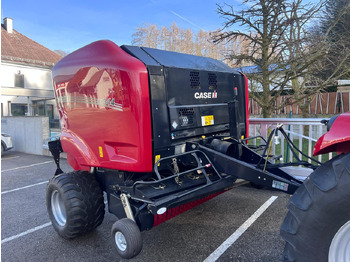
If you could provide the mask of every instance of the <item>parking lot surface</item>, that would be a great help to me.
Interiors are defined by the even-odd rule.
[[[257,261],[262,262],[281,261],[284,243],[279,234],[280,226],[287,211],[286,205],[290,196],[283,193],[264,189],[259,190],[251,187],[246,183],[238,183],[235,188],[160,225],[148,231],[142,233],[144,243],[142,252],[135,258],[128,261],[239,261],[250,262]],[[58,236],[51,225],[46,210],[45,196],[47,182],[54,174],[56,167],[51,157],[31,155],[9,151],[5,153],[1,160],[2,167],[1,178],[1,237],[2,261],[10,262],[17,261],[123,261],[116,252],[110,230],[117,218],[106,210],[104,222],[96,230],[89,234],[76,239],[67,241]],[[72,170],[65,160],[61,160],[62,169],[66,172]]]

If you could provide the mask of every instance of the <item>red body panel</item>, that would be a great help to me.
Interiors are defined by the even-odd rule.
[[[314,148],[313,154],[314,156],[331,152],[346,153],[350,152],[350,112],[340,115],[334,122],[329,132],[328,132],[319,138]]]
[[[92,167],[99,167],[136,172],[152,172],[152,145],[151,120],[148,75],[145,65],[139,60],[128,54],[112,42],[103,40],[93,43],[78,50],[62,59],[53,69],[55,92],[61,124],[61,142],[63,149],[67,154],[69,164],[75,169],[88,169]]]

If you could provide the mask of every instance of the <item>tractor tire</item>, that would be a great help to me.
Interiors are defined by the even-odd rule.
[[[282,225],[281,230],[281,235],[286,242],[284,253],[283,261],[332,262],[337,262],[341,261],[346,262],[350,262],[350,173],[350,153],[340,155],[330,160],[318,168],[308,177],[300,188],[292,196],[288,205],[288,212]]]
[[[124,218],[117,221],[113,224],[111,232],[112,236],[115,241],[115,245],[120,256],[125,259],[130,259],[138,255],[142,251],[143,243],[141,233],[136,223],[132,219]]]
[[[83,235],[91,231],[101,224],[104,218],[105,209],[103,193],[98,183],[93,175],[87,172],[78,171],[78,172],[65,173],[51,178],[47,186],[46,197],[46,202],[48,214],[54,228],[60,236],[66,239],[71,239],[81,235]]]

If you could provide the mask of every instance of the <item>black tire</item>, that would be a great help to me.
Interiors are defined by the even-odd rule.
[[[132,219],[124,218],[117,221],[113,224],[111,232],[112,232],[112,236],[115,242],[115,245],[119,254],[122,258],[129,259],[134,257],[138,255],[142,250],[143,244],[141,233],[136,223]]]
[[[313,172],[300,188],[292,196],[288,205],[288,212],[282,225],[281,230],[281,234],[286,242],[284,253],[283,261],[288,261],[327,262],[331,244],[334,239],[336,234],[344,229],[344,225],[349,225],[350,219],[350,153],[343,154],[327,162]],[[350,239],[349,235],[350,231],[348,228],[346,231],[347,238],[341,240],[349,246]],[[349,255],[349,250],[347,250],[343,258]],[[339,258],[334,261],[350,261],[348,260],[339,260]],[[336,250],[332,245],[331,251]]]
[[[65,173],[51,178],[48,184],[46,195],[46,202],[48,214],[54,228],[60,236],[66,239],[70,239],[87,233],[91,231],[101,224],[104,218],[105,209],[103,193],[98,183],[93,175],[87,172],[78,171],[78,172]]]

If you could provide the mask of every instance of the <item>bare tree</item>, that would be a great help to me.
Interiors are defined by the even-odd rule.
[[[218,5],[218,12],[225,20],[225,26],[214,42],[242,40],[249,44],[238,52],[232,52],[231,57],[238,63],[245,61],[256,66],[249,75],[251,82],[251,95],[258,103],[262,107],[263,117],[270,117],[276,108],[277,104],[277,99],[286,88],[291,88],[291,81],[303,76],[303,72],[313,63],[317,57],[307,47],[307,38],[305,34],[307,24],[311,22],[322,6],[322,2],[313,5],[311,4],[303,5],[301,0],[246,0],[242,3],[249,7],[240,11],[234,11],[234,7],[229,5]],[[234,28],[239,25],[241,30],[228,30]],[[301,32],[295,32],[297,23]],[[278,107],[282,108],[285,104],[279,104]],[[294,41],[296,36],[299,41]],[[294,51],[303,49],[297,53]]]
[[[61,50],[54,50],[55,53],[63,57],[69,54],[69,52]]]
[[[160,35],[161,32],[158,29],[156,25],[148,24],[147,24],[143,26],[139,26],[136,31],[132,36],[133,37],[132,44],[141,45],[153,48],[157,48],[159,43]]]
[[[241,38],[238,39],[237,42],[222,41],[221,43],[214,44],[212,41],[212,37],[217,35],[220,30],[212,31],[207,31],[200,29],[196,34],[190,29],[179,28],[174,21],[170,27],[163,26],[159,28],[155,25],[148,24],[139,26],[136,31],[132,36],[132,44],[148,47],[158,48],[166,50],[198,55],[201,56],[205,56],[220,60],[228,64],[229,66],[233,66],[232,59],[225,54],[229,51],[245,48],[249,46],[248,42]],[[248,65],[245,62],[241,65]]]

